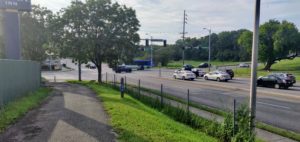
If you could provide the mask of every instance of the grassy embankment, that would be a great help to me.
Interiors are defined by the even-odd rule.
[[[51,89],[45,88],[40,88],[40,89],[36,91],[18,99],[15,101],[8,104],[3,108],[0,111],[0,133],[1,133],[10,125],[14,123],[27,113],[29,111],[36,107],[48,96],[51,91]]]
[[[195,130],[170,118],[167,116],[145,105],[133,98],[127,95],[124,99],[120,98],[119,92],[109,87],[101,86],[94,84],[86,84],[96,92],[103,102],[104,106],[111,118],[111,123],[119,135],[119,140],[122,141],[140,142],[147,141],[170,141],[174,142],[178,141],[194,141],[213,142],[217,141],[216,139],[208,136],[201,132]]]

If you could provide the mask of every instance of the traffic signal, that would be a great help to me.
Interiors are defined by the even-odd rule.
[[[148,47],[149,45],[149,39],[144,40],[146,41],[145,46]]]
[[[167,40],[164,40],[163,43],[164,43],[164,47],[167,47]]]

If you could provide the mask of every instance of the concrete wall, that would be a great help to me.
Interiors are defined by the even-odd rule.
[[[30,61],[8,60],[1,60],[0,58],[0,106],[4,106],[3,105],[16,99],[17,98],[27,94],[30,92],[34,91],[40,87],[41,77],[40,68],[40,64],[37,62]]]

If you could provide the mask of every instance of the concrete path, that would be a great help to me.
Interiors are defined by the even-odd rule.
[[[16,124],[7,130],[4,134],[0,135],[0,142],[99,142],[109,142],[116,141],[114,133],[108,123],[108,117],[96,96],[90,89],[77,85],[65,83],[61,83],[57,84],[51,84],[55,89],[54,94],[49,98],[45,102],[40,108],[30,112],[21,120]]]

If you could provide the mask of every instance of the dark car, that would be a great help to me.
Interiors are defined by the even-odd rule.
[[[231,69],[221,69],[219,70],[227,73],[230,75],[231,79],[233,79],[235,74],[234,75],[234,71]]]
[[[273,75],[280,76],[278,77],[284,78],[291,81],[293,85],[294,84],[296,83],[296,78],[293,74],[285,73],[273,73]]]
[[[118,66],[113,70],[117,73],[123,73],[121,72],[131,73],[132,71],[132,69],[125,66],[120,65],[122,66]]]
[[[187,71],[192,71],[193,68],[195,68],[191,65],[185,65],[184,64],[183,69]]]
[[[211,66],[211,64],[206,63],[202,63],[197,67],[202,68],[207,68]]]
[[[90,65],[89,68],[92,69],[96,69],[97,68],[96,65]]]
[[[292,87],[292,83],[291,80],[289,80],[285,78],[280,77],[273,74],[270,75],[262,77],[259,77],[257,81],[257,86],[268,87],[276,88],[281,89],[281,88],[288,89],[291,85]]]

